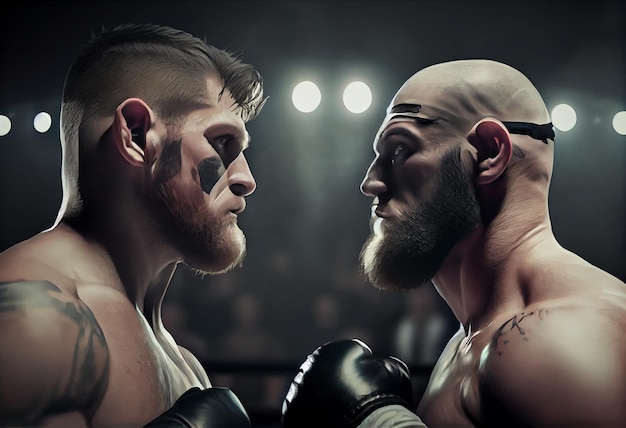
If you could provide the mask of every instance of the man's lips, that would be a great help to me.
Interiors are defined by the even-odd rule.
[[[371,217],[374,218],[376,217],[381,218],[388,218],[392,216],[386,203],[380,201],[379,197],[375,197],[372,203],[371,210]]]
[[[229,209],[229,212],[236,214],[239,214],[244,211],[246,206],[246,202],[245,199],[241,198],[240,200]]]
[[[383,208],[379,206],[377,206],[373,211],[374,215],[380,218],[389,218],[390,216],[388,212]]]
[[[379,218],[389,218],[393,215],[389,212],[389,208],[383,205],[377,204],[373,204],[371,208],[371,214],[372,218],[378,217]]]

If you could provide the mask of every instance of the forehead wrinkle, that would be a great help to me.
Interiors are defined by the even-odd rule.
[[[476,119],[484,117],[485,111],[492,111],[494,106],[492,101],[488,95],[483,93],[480,82],[474,82],[476,76],[467,76],[459,74],[458,70],[447,70],[440,67],[430,67],[415,74],[399,91],[394,100],[397,105],[406,104],[421,104],[420,112],[428,117],[432,115],[437,118],[442,118],[458,129],[465,128]],[[482,75],[477,80],[486,79]]]

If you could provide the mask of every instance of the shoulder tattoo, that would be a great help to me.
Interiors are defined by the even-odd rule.
[[[528,323],[531,320],[543,320],[550,310],[545,309],[538,309],[527,313],[523,312],[515,315],[500,326],[493,336],[491,343],[492,349],[498,352],[498,355],[501,355],[502,347],[506,346],[512,339],[516,339],[524,341],[528,341],[530,338],[524,324]]]
[[[105,337],[94,315],[87,305],[76,297],[63,292],[54,284],[48,281],[21,281],[17,282],[0,282],[0,315],[11,313],[25,320],[25,325],[29,325],[29,315],[41,309],[51,311],[45,319],[52,322],[56,319],[62,322],[69,322],[76,326],[73,349],[67,351],[67,357],[71,359],[69,377],[55,397],[51,397],[46,412],[59,412],[79,408],[89,413],[90,407],[98,404],[104,394],[108,381],[108,372],[109,356]],[[27,328],[37,328],[35,324]],[[34,348],[32,352],[42,352]]]

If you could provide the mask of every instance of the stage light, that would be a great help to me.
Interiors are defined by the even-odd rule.
[[[576,111],[568,104],[559,104],[553,108],[551,115],[552,121],[554,126],[561,131],[566,132],[572,129],[575,125],[577,121]]]
[[[347,85],[343,93],[343,101],[346,108],[353,113],[361,113],[367,110],[371,106],[372,100],[372,93],[369,87],[364,82],[356,81]]]
[[[50,115],[46,112],[39,112],[35,117],[33,121],[33,125],[36,131],[43,133],[47,132],[51,128],[52,119]]]
[[[621,135],[626,135],[626,111],[620,111],[614,115],[612,122],[613,127],[616,132]]]
[[[0,136],[4,136],[8,134],[10,132],[11,128],[11,122],[10,118],[4,115],[0,115]]]
[[[295,86],[292,93],[292,101],[295,107],[300,111],[306,113],[314,111],[319,105],[321,101],[321,94],[320,90],[316,84],[310,81],[303,81]]]

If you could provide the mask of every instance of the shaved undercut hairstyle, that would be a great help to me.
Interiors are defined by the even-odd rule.
[[[63,203],[57,219],[74,217],[80,213],[82,205],[79,188],[79,160],[84,153],[94,148],[103,134],[102,119],[112,117],[117,107],[127,98],[135,97],[143,99],[168,127],[176,128],[189,111],[206,97],[206,78],[213,73],[220,74],[224,84],[222,91],[227,90],[231,93],[242,119],[247,122],[257,116],[266,100],[263,94],[263,81],[260,75],[251,65],[243,63],[234,54],[221,50],[190,34],[170,27],[150,24],[125,24],[108,28],[103,28],[100,35],[94,35],[79,53],[69,70],[65,81],[61,111],[61,140],[63,152],[62,178],[63,182]]]

